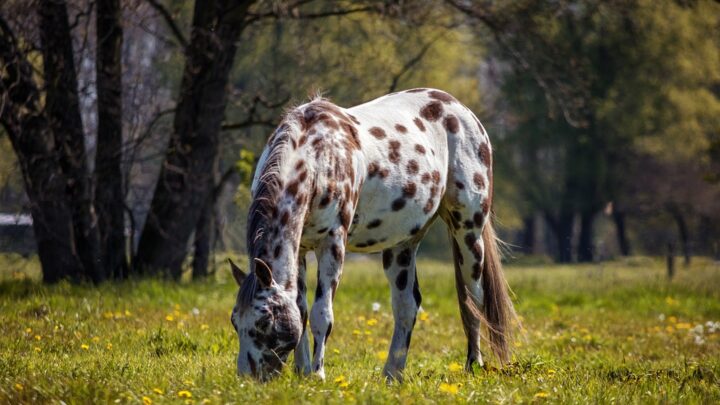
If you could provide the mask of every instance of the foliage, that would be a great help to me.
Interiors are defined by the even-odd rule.
[[[599,402],[641,403],[652,402],[713,403],[720,399],[720,323],[719,269],[716,263],[698,262],[670,283],[665,281],[662,262],[641,257],[600,265],[511,267],[507,273],[525,329],[524,338],[515,343],[516,354],[510,367],[499,371],[490,358],[487,370],[477,369],[474,375],[463,373],[465,340],[457,311],[452,270],[446,262],[422,261],[418,264],[424,311],[419,316],[411,347],[405,384],[386,386],[380,373],[392,327],[389,291],[378,260],[349,262],[335,302],[336,318],[326,360],[327,381],[297,377],[289,370],[267,385],[234,376],[238,340],[228,321],[237,288],[223,265],[216,279],[186,285],[151,279],[102,285],[97,288],[65,284],[44,287],[32,281],[6,280],[0,284],[0,402],[21,403],[52,402],[173,402],[189,399],[197,403],[256,402],[288,403],[477,402],[551,402],[572,403]],[[314,291],[314,272],[310,273],[309,291]],[[381,304],[376,313],[372,303]]]

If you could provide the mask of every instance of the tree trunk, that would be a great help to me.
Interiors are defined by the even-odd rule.
[[[213,198],[208,198],[208,200],[203,208],[195,230],[194,250],[192,266],[192,277],[194,280],[206,277],[210,274],[208,268],[215,233],[214,208],[215,202]]]
[[[534,253],[535,243],[535,219],[534,215],[528,215],[523,218],[523,227],[521,245],[522,250],[524,253],[529,255]]]
[[[612,214],[613,220],[615,224],[618,244],[620,251],[621,256],[629,256],[631,253],[631,247],[627,235],[626,230],[625,215],[622,211],[614,210]]]
[[[563,210],[556,218],[550,214],[546,213],[545,215],[546,221],[552,230],[555,237],[557,246],[556,257],[556,261],[560,263],[568,263],[572,262],[572,236],[574,221],[574,215],[570,212]]]
[[[66,177],[66,193],[72,213],[73,231],[77,253],[83,265],[85,273],[93,282],[102,281],[105,277],[100,260],[100,243],[93,201],[91,178],[88,169],[84,135],[80,111],[77,80],[73,57],[72,41],[65,2],[57,0],[41,0],[39,4],[40,28],[40,35],[42,46],[44,81],[46,87],[45,112],[56,141],[55,147],[59,157],[59,162]]]
[[[687,225],[682,210],[676,204],[671,204],[667,207],[669,212],[675,221],[677,225],[678,229],[678,234],[680,243],[680,247],[682,251],[684,258],[684,265],[689,267],[691,260],[689,242],[689,237]]]
[[[580,231],[577,252],[577,257],[579,262],[592,262],[594,258],[593,233],[593,229],[595,214],[592,212],[583,212],[580,216]]]
[[[65,198],[66,179],[57,158],[55,142],[48,120],[41,110],[41,98],[39,89],[33,79],[33,67],[19,50],[17,41],[5,21],[0,16],[0,63],[4,68],[4,75],[0,75],[0,121],[7,132],[20,166],[33,220],[33,227],[43,274],[43,281],[51,283],[64,279],[79,280],[83,278],[83,266],[76,252],[71,211]]]
[[[248,7],[255,1],[241,1],[219,0],[208,4],[198,0],[195,5],[192,27],[192,37],[187,52],[186,66],[181,85],[180,98],[175,115],[174,128],[145,226],[142,233],[134,265],[139,272],[160,273],[179,279],[183,260],[187,253],[187,245],[209,194],[213,189],[212,168],[218,157],[218,137],[226,103],[229,74],[236,50],[235,42],[244,27],[244,20]]]
[[[124,201],[122,161],[122,72],[121,56],[123,33],[120,23],[121,9],[119,0],[98,0],[96,21],[97,41],[96,79],[98,98],[98,120],[97,149],[95,169],[96,173],[96,200],[101,245],[102,267],[111,278],[120,279],[127,277],[127,263],[124,212]]]

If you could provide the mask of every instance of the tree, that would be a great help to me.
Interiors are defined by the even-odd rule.
[[[123,185],[122,156],[123,147],[122,116],[122,65],[121,61],[123,33],[120,21],[122,12],[119,0],[98,0],[96,15],[97,48],[96,63],[96,81],[98,100],[97,148],[95,170],[97,188],[96,197],[96,205],[98,212],[101,247],[100,251],[103,270],[112,278],[125,278],[128,274],[127,253],[125,231],[125,195]]]
[[[39,45],[42,58],[42,88],[33,74],[34,68],[29,59],[30,48],[24,48],[6,19],[0,16],[0,45],[3,76],[2,91],[3,100],[0,120],[8,133],[21,166],[34,221],[34,226],[45,281],[52,282],[65,278],[77,280],[86,279],[98,282],[106,278],[99,263],[99,238],[94,211],[91,182],[87,167],[71,36],[65,2],[44,0],[37,4],[40,38]]]

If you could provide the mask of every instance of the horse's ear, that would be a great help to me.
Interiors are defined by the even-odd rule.
[[[263,287],[268,288],[272,283],[272,271],[268,265],[262,260],[258,258],[255,258],[255,274],[257,278],[260,282]]]
[[[231,267],[231,271],[234,278],[239,287],[240,286],[241,286],[243,282],[247,275],[247,274],[242,271],[229,257],[228,261]]]

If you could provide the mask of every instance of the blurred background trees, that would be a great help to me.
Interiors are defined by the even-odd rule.
[[[284,110],[319,90],[339,105],[351,106],[392,91],[415,87],[439,87],[452,93],[476,112],[492,136],[496,157],[496,212],[504,238],[515,245],[516,255],[547,255],[560,262],[604,260],[622,254],[663,254],[669,242],[685,255],[718,254],[720,235],[720,4],[711,1],[639,0],[534,1],[390,0],[339,1],[223,0],[7,0],[0,5],[0,213],[30,213],[45,281],[64,279],[100,281],[137,274],[160,274],[178,279],[189,264],[194,278],[209,274],[212,251],[243,250],[244,220],[252,164]],[[442,231],[430,233],[422,248],[428,255],[446,253]]]

